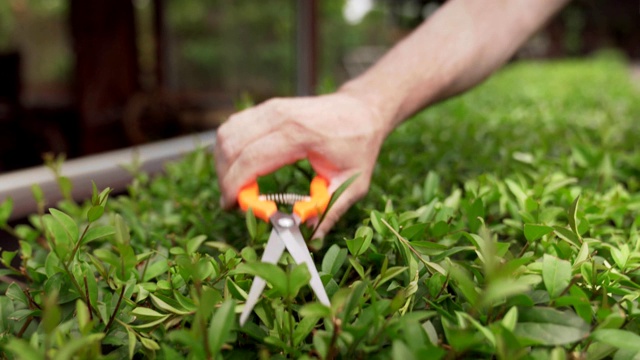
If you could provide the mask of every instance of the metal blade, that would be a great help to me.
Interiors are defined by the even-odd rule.
[[[240,318],[240,325],[243,326],[251,312],[257,303],[264,289],[266,284],[265,280],[258,276],[255,276],[242,312]],[[279,260],[285,249],[285,246],[278,233],[274,228],[271,233],[264,251],[261,261],[267,263],[276,264]]]
[[[284,244],[284,245],[298,264],[304,263],[306,264],[311,275],[310,285],[320,302],[326,306],[330,306],[330,302],[328,296],[320,278],[318,271],[315,265],[302,235],[298,227],[297,226],[285,227],[280,226],[274,222],[274,228],[278,233]]]

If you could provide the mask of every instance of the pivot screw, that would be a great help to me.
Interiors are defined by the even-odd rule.
[[[284,228],[289,228],[295,225],[293,219],[289,218],[281,218],[279,219],[278,220],[278,225]]]

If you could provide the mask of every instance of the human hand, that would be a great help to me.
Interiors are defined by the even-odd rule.
[[[215,150],[216,165],[222,194],[222,203],[225,208],[234,207],[240,189],[260,176],[268,174],[284,166],[305,158],[309,160],[317,174],[329,180],[331,192],[354,174],[360,174],[330,209],[316,233],[317,237],[323,237],[348,208],[367,193],[372,173],[381,145],[389,130],[378,112],[360,99],[345,93],[335,93],[316,97],[273,99],[234,115],[218,129]]]

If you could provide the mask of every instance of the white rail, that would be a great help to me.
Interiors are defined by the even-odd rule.
[[[184,136],[134,147],[122,149],[65,161],[62,167],[61,173],[73,182],[73,198],[80,201],[91,196],[92,186],[90,182],[94,181],[99,189],[109,187],[117,191],[124,190],[127,184],[132,180],[132,176],[121,165],[130,164],[137,157],[142,169],[151,174],[162,171],[163,165],[166,161],[178,159],[185,154],[200,147],[212,149],[215,142],[215,131],[208,131],[192,135]],[[52,206],[62,198],[52,171],[44,166],[39,166],[0,175],[0,203],[10,196],[14,202],[14,209],[10,219],[19,219],[38,210],[31,192],[31,184],[39,184],[44,193],[48,206]]]

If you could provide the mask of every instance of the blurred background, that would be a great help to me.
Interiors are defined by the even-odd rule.
[[[0,173],[41,163],[44,152],[65,153],[70,158],[214,128],[238,108],[252,101],[259,102],[274,96],[288,96],[327,92],[366,69],[392,45],[434,12],[443,1],[413,0],[275,0],[269,1],[229,0],[0,0]],[[514,58],[550,58],[584,56],[603,48],[615,48],[632,61],[640,59],[640,3],[628,0],[576,0],[525,45]]]

